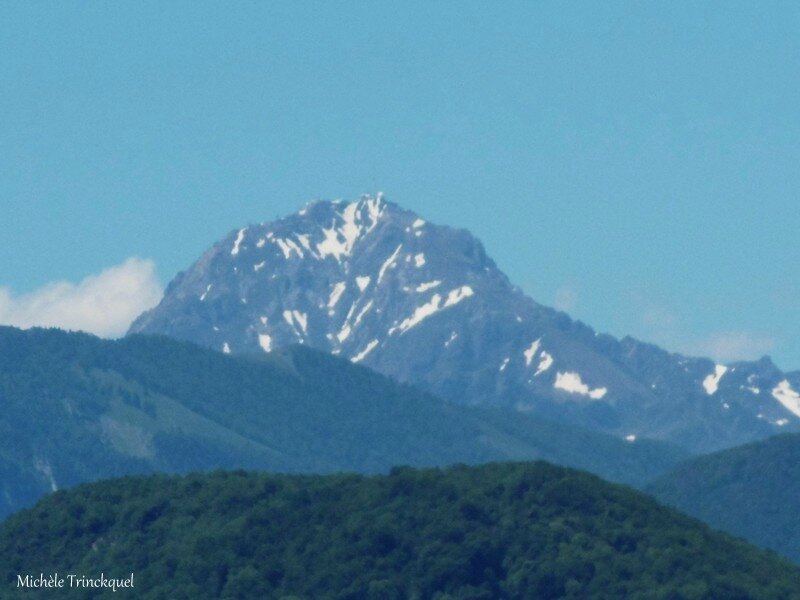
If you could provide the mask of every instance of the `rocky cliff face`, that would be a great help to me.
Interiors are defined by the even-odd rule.
[[[292,344],[303,344],[347,357],[397,379],[415,384],[453,402],[507,407],[614,433],[633,442],[642,436],[670,440],[697,452],[722,448],[787,430],[800,430],[800,374],[783,374],[768,360],[719,366],[707,359],[680,356],[629,338],[618,340],[533,301],[512,285],[469,232],[432,224],[378,196],[351,202],[317,202],[279,221],[241,228],[219,242],[170,284],[161,304],[136,319],[130,332],[165,334],[231,353],[266,352]]]

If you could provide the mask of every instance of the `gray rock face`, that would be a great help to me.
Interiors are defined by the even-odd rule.
[[[432,224],[378,196],[351,202],[317,202],[284,219],[232,232],[171,282],[161,303],[135,320],[130,332],[163,334],[231,353],[263,352],[298,343],[338,354],[457,403],[491,405],[533,413],[619,435],[633,441],[641,436],[671,441],[697,452],[718,449],[785,431],[800,431],[800,373],[783,374],[767,359],[721,366],[708,359],[684,357],[629,338],[614,339],[528,298],[501,273],[478,240],[466,231]]]

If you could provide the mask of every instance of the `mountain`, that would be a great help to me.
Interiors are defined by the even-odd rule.
[[[742,537],[757,545],[774,550],[800,564],[800,434],[785,434],[763,441],[701,457],[683,463],[648,487],[648,491],[663,501],[705,521],[713,526]]]
[[[317,202],[282,220],[235,230],[171,282],[161,303],[135,320],[130,332],[162,334],[230,353],[269,352],[295,343],[341,355],[404,382],[412,383],[449,401],[470,405],[496,406],[555,419],[631,439],[654,438],[679,444],[694,452],[705,452],[771,436],[780,431],[800,431],[800,372],[782,373],[769,359],[725,365],[671,353],[628,337],[618,341],[533,300],[512,284],[487,255],[481,243],[466,231],[432,224],[378,196],[351,202]]]
[[[124,580],[132,573],[136,598],[309,599],[394,599],[421,598],[486,600],[552,598],[696,598],[787,599],[800,597],[800,570],[771,553],[754,548],[662,506],[649,497],[588,475],[542,463],[452,467],[445,470],[394,469],[388,476],[279,476],[241,472],[171,477],[160,475],[99,482],[49,496],[34,508],[10,517],[0,528],[0,577],[7,587],[21,573],[84,574]],[[54,590],[31,590],[30,598],[51,597]]]
[[[422,466],[540,458],[593,471],[614,480],[640,484],[666,471],[685,456],[662,444],[643,441],[632,444],[604,435],[570,428],[525,415],[452,405],[346,360],[299,346],[266,355],[235,357],[162,337],[134,336],[116,342],[57,330],[0,328],[0,516],[29,505],[45,493],[85,481],[134,473],[177,472],[223,468],[261,469],[282,472],[383,472],[398,464]]]

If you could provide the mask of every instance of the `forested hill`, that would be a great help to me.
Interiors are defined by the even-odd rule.
[[[136,576],[134,593],[118,591],[114,597],[189,599],[397,599],[478,600],[560,598],[766,598],[800,598],[800,571],[775,555],[750,546],[662,506],[645,495],[583,473],[538,462],[451,467],[444,470],[395,469],[387,476],[284,476],[221,471],[206,475],[133,477],[84,485],[46,498],[35,507],[12,516],[0,529],[0,581],[5,582],[4,597],[11,597],[17,572],[105,573],[108,577]],[[25,596],[50,598],[53,591]]]
[[[96,479],[158,471],[175,473],[223,468],[242,468],[286,472],[328,473],[339,471],[382,472],[398,464],[424,466],[538,458],[587,469],[611,479],[635,483],[666,471],[680,456],[666,446],[639,440],[633,443],[517,414],[455,406],[343,359],[299,346],[254,357],[236,357],[161,337],[135,336],[114,342],[56,330],[0,328],[0,517],[30,504],[49,491]]]
[[[800,564],[800,434],[787,434],[766,440],[694,459],[680,465],[652,485],[648,490],[664,501],[717,527],[743,537],[754,544],[773,549]]]

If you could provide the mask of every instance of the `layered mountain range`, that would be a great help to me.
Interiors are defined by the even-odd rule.
[[[384,472],[396,465],[425,466],[496,461],[541,459],[590,470],[608,479],[641,485],[672,468],[685,455],[657,441],[632,445],[611,436],[547,422],[530,415],[511,415],[507,411],[453,405],[330,354],[299,346],[261,356],[231,356],[160,336],[132,336],[115,342],[61,330],[0,328],[0,517],[29,505],[46,493],[87,481],[135,473],[168,472],[245,468],[281,472]]]
[[[296,518],[297,536],[319,535],[321,526],[298,508],[321,489],[373,523],[387,501],[378,492],[384,487],[404,507],[402,493],[418,490],[440,507],[445,496],[426,487],[437,475],[395,467],[542,459],[643,488],[666,503],[798,561],[795,521],[800,425],[800,372],[784,373],[768,359],[728,364],[675,354],[631,338],[615,339],[529,298],[504,275],[470,232],[432,224],[378,196],[350,202],[315,202],[285,219],[235,230],[171,282],[160,305],[137,318],[126,338],[112,341],[57,330],[0,328],[0,519],[50,493],[100,478],[155,472],[177,473],[241,468],[289,473],[390,473],[389,478],[269,476],[219,473],[185,478],[126,478],[53,495],[34,510],[10,519],[0,541],[17,554],[10,564],[29,564],[28,551],[48,554],[61,566],[74,554],[82,564],[111,569],[151,554],[140,542],[164,549],[161,533],[174,526],[189,548],[233,545],[252,554],[252,542],[229,529],[229,511],[241,512],[243,497],[276,503],[247,517],[243,531],[256,531],[275,548],[267,524]],[[585,540],[569,551],[574,569],[552,578],[559,567],[527,562],[511,572],[471,568],[489,578],[465,583],[464,598],[483,585],[486,597],[512,597],[521,577],[534,578],[518,589],[556,590],[651,589],[655,579],[678,593],[784,598],[798,572],[774,558],[704,529],[634,493],[555,466],[493,465],[475,469],[457,466],[444,473],[451,514],[436,517],[447,540],[459,514],[471,528],[479,520],[493,536],[497,527],[485,516],[521,507],[525,523],[547,523],[530,537],[563,567],[564,539]],[[253,568],[234,575],[229,596],[245,597],[301,589],[276,571],[264,580]],[[426,579],[455,562],[411,566],[406,544],[383,576],[406,582],[408,568]],[[134,540],[123,563],[91,562],[104,542],[118,549],[126,539]],[[666,557],[639,583],[633,583],[632,552],[649,565],[656,545]],[[212,582],[197,580],[197,562],[189,563],[184,579],[199,589],[228,589],[227,570]],[[551,528],[565,506],[571,518],[587,518],[586,526],[566,535]],[[410,526],[398,523],[369,537],[364,556]],[[610,581],[593,578],[597,555],[621,560],[603,569]],[[620,521],[599,537],[595,513],[607,527],[610,505]],[[526,489],[539,495],[541,513],[532,520]],[[199,506],[220,507],[207,522],[194,521]],[[63,510],[79,519],[64,529],[66,520],[39,518]],[[32,534],[30,547],[19,546],[15,522]],[[465,475],[478,483],[453,494]],[[323,521],[343,507],[320,506]],[[755,575],[733,581],[746,562]],[[584,557],[586,535],[596,538],[596,547]],[[273,495],[280,486],[297,489],[283,499]],[[697,458],[687,455],[749,444]],[[191,556],[194,551],[172,548],[168,554]],[[321,581],[341,574],[325,567]],[[166,513],[172,516],[154,529],[150,525]],[[69,551],[62,540],[79,533]],[[369,501],[356,507],[351,492]],[[511,505],[496,504],[500,491]],[[274,558],[295,566],[279,551]],[[169,570],[178,564],[164,554]],[[218,525],[219,540],[208,535]]]
[[[170,283],[160,304],[135,320],[129,332],[167,335],[229,353],[262,353],[299,343],[351,359],[403,382],[412,383],[451,402],[508,408],[613,434],[633,442],[644,437],[669,441],[695,452],[717,450],[787,431],[800,431],[800,372],[784,373],[768,359],[723,365],[706,358],[682,356],[631,338],[615,339],[529,298],[502,273],[473,234],[433,223],[376,195],[349,202],[314,202],[287,218],[234,230]]]

